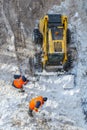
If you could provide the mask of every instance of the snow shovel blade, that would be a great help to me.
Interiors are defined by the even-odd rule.
[[[26,91],[24,90],[19,90],[20,93],[24,93]]]

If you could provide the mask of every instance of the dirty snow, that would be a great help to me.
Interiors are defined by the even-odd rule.
[[[1,98],[0,107],[0,130],[87,130],[87,125],[83,111],[87,112],[87,109],[85,109],[85,105],[81,105],[83,100],[84,102],[87,97],[87,87],[86,89],[87,83],[86,84],[87,78],[87,43],[86,45],[87,37],[87,32],[85,27],[83,26],[82,21],[80,17],[78,12],[76,12],[70,21],[70,28],[72,29],[73,37],[74,38],[72,42],[74,42],[76,46],[78,52],[78,56],[77,63],[75,63],[75,66],[72,71],[73,72],[75,73],[75,83],[74,85],[73,77],[69,75],[65,76],[65,75],[61,77],[55,76],[40,77],[39,81],[38,81],[34,83],[30,82],[24,87],[25,91],[25,93],[20,93],[19,90],[15,89],[12,85],[13,77],[14,73],[19,74],[19,70],[17,62],[18,62],[14,52],[12,53],[8,52],[8,58],[7,56],[6,58],[7,52],[4,52],[4,58],[0,57],[0,88],[0,100]],[[38,95],[47,96],[48,100],[44,105],[39,111],[39,113],[34,113],[34,117],[32,120],[28,115],[28,104],[30,99]],[[49,12],[53,13],[57,12],[56,13],[61,12],[61,7],[63,7],[67,6],[63,2],[60,8],[57,6],[53,7],[51,11],[49,9]],[[10,61],[8,62],[5,61]]]

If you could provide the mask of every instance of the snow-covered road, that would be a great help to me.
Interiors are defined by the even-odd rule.
[[[74,43],[76,47],[78,53],[77,60],[74,67],[72,71],[76,74],[75,80],[76,84],[74,85],[73,79],[71,76],[65,75],[61,77],[54,76],[46,77],[40,77],[40,80],[35,83],[29,82],[25,87],[25,93],[20,93],[17,89],[12,87],[13,75],[15,74],[19,74],[18,62],[15,53],[14,49],[13,48],[13,52],[10,52],[4,44],[3,47],[6,51],[3,52],[1,47],[0,50],[0,102],[0,130],[87,130],[86,116],[87,116],[87,84],[87,42],[87,16],[86,18],[83,12],[79,12],[76,7],[72,5],[73,6],[70,5],[69,0],[66,0],[65,4],[64,2],[59,6],[55,6],[48,12],[53,13],[61,13],[69,15],[70,19],[69,24],[69,26],[72,31],[72,43]],[[31,119],[28,115],[28,106],[30,99],[39,95],[40,95],[48,97],[48,100],[43,106],[38,113],[34,113],[34,118]],[[26,68],[25,63],[23,66],[23,70]],[[77,12],[73,14],[74,8]],[[29,48],[32,48],[32,44],[31,47]],[[80,15],[83,14],[83,16]]]
[[[39,81],[34,84],[30,83],[29,84],[25,86],[25,93],[19,93],[17,89],[16,89],[11,86],[11,82],[6,83],[2,81],[1,89],[0,94],[1,101],[0,104],[0,128],[4,130],[21,130],[19,129],[28,130],[38,129],[45,130],[58,130],[56,129],[62,130],[62,129],[66,130],[72,128],[74,130],[78,128],[79,130],[84,127],[84,123],[83,121],[84,115],[83,117],[81,105],[79,98],[79,92],[80,90],[75,88],[66,90],[63,87],[67,86],[68,84],[72,87],[73,86],[73,82],[70,80],[68,80],[70,77],[63,76],[62,79],[59,77],[52,76],[47,79],[46,77],[41,77]],[[28,112],[28,106],[29,100],[33,97],[37,96],[40,95],[47,96],[48,98],[48,100],[45,104],[40,110],[39,113],[34,113],[34,119],[30,119],[27,112]]]

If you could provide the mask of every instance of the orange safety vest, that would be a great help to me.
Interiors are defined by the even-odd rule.
[[[13,85],[17,88],[20,89],[24,86],[23,85],[27,83],[28,82],[24,82],[22,79],[22,77],[18,78],[20,79],[16,79],[13,81]]]
[[[35,107],[37,102],[40,101],[41,105],[40,105],[41,107],[43,103],[44,105],[44,101],[42,96],[38,96],[38,97],[32,99],[29,104],[29,108],[32,110],[34,110]]]

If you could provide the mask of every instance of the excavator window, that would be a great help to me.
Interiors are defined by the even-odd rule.
[[[52,39],[55,40],[62,40],[63,38],[63,28],[58,28],[54,27],[50,29],[52,29]]]
[[[54,65],[62,63],[60,62],[63,61],[64,57],[64,53],[55,53],[53,54],[48,54],[48,62],[50,65]]]

